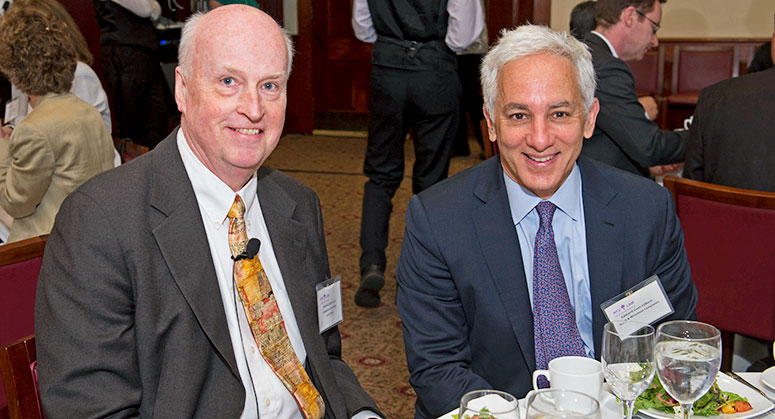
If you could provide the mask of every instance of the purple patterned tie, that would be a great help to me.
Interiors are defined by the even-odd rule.
[[[542,201],[536,207],[541,222],[535,240],[533,264],[533,314],[536,369],[546,369],[549,361],[557,357],[573,355],[586,356],[560,265],[552,225],[552,221],[556,206],[549,201]],[[538,387],[546,387],[548,383],[542,376]]]

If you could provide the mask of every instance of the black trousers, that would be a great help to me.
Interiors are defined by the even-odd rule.
[[[453,155],[467,155],[471,152],[468,142],[468,124],[470,120],[471,127],[479,144],[482,145],[483,140],[483,136],[480,125],[480,121],[484,119],[482,107],[483,101],[479,73],[479,69],[483,56],[478,54],[457,55],[458,72],[461,82],[461,87],[459,121],[457,133],[453,147]]]
[[[170,122],[163,88],[166,88],[160,65],[150,50],[129,45],[102,45],[100,63],[108,89],[112,95],[112,113],[115,117],[113,134],[120,138],[129,138],[135,142],[152,148],[168,135]]]
[[[456,71],[414,71],[374,66],[370,77],[370,110],[368,142],[364,165],[364,174],[369,178],[364,187],[360,242],[362,250],[360,261],[361,270],[372,264],[386,266],[385,250],[387,246],[389,219],[392,208],[392,198],[404,177],[404,141],[408,132],[412,130],[415,155],[416,159],[412,170],[412,191],[416,194],[447,177],[452,144],[457,131],[460,84]]]

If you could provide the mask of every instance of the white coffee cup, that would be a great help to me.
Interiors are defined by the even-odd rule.
[[[575,356],[557,357],[548,363],[548,370],[535,370],[532,377],[533,388],[538,390],[538,377],[544,375],[550,383],[550,387],[554,389],[570,390],[580,392],[586,394],[599,401],[604,377],[602,364],[598,361],[591,358]]]

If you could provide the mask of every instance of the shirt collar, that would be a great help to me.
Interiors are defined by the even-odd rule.
[[[245,214],[249,213],[257,196],[257,178],[255,173],[244,187],[236,193],[213,173],[196,157],[186,141],[183,130],[179,129],[176,137],[181,156],[199,205],[204,211],[208,220],[218,227],[223,224],[234,201],[236,194],[240,195],[246,207]]]
[[[619,57],[616,51],[613,46],[610,42],[605,36],[600,33],[593,30],[593,31],[590,32],[601,38],[607,45],[608,46],[610,51],[614,57],[619,58]]]
[[[554,194],[547,200],[556,205],[563,212],[576,222],[581,218],[581,209],[579,206],[579,196],[581,189],[581,178],[578,164],[574,163],[573,169],[566,180]],[[503,172],[513,223],[515,225],[521,222],[533,209],[542,199],[538,197],[531,192],[514,181],[504,172]]]

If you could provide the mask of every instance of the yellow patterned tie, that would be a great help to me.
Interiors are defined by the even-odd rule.
[[[325,409],[325,404],[297,357],[289,340],[282,317],[269,281],[257,255],[252,258],[236,260],[234,266],[234,279],[249,325],[263,357],[297,402],[306,419],[322,419]],[[236,257],[244,252],[248,241],[244,219],[245,206],[238,194],[228,213],[229,223],[229,245],[232,256]]]

